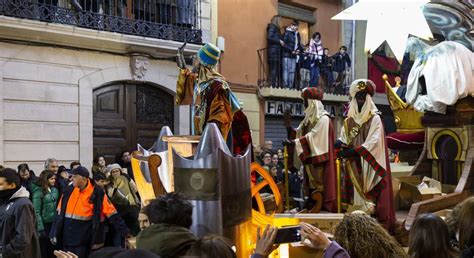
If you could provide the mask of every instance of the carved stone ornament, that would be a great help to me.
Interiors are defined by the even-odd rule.
[[[147,56],[138,54],[133,54],[130,58],[130,63],[131,73],[133,80],[139,81],[143,81],[149,66],[149,59]]]

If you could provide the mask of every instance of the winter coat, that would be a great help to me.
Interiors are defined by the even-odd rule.
[[[29,192],[22,186],[8,201],[0,204],[0,228],[1,232],[0,239],[0,253],[2,258],[40,258],[40,250],[38,234],[35,229],[36,220],[33,206],[29,198]]]
[[[349,55],[346,53],[342,54],[339,52],[338,52],[331,57],[334,63],[333,67],[333,71],[338,72],[338,73],[343,72],[346,68],[346,64],[347,66],[347,67],[351,67],[351,61]]]
[[[131,182],[123,175],[119,175],[117,178],[111,177],[112,186],[107,188],[107,195],[112,203],[116,208],[120,215],[123,216],[135,208],[133,207],[138,207],[140,203],[138,198],[135,193]]]
[[[332,71],[333,61],[331,57],[326,55],[323,55],[322,57],[321,70],[324,71]]]
[[[59,198],[59,191],[55,187],[51,187],[49,192],[44,195],[43,190],[37,183],[31,183],[32,195],[32,200],[36,216],[37,222],[37,226],[38,232],[45,230],[44,224],[52,223],[56,215],[56,211],[57,205]]]
[[[69,183],[69,181],[62,177],[58,175],[57,174],[57,179],[54,186],[57,190],[58,189],[61,194],[64,193],[65,189],[68,187]]]
[[[130,232],[122,219],[118,214],[116,210],[106,196],[103,189],[94,186],[91,179],[83,192],[71,185],[67,187],[60,201],[58,214],[53,223],[49,236],[56,239],[58,248],[62,248],[62,245],[65,239],[72,246],[86,246],[90,249],[95,246],[102,246],[105,240],[106,226],[104,222],[106,216],[108,220],[124,238]],[[69,207],[73,206],[72,212],[83,213],[83,216],[92,218],[91,220],[76,218],[78,219],[69,218],[65,216]]]
[[[30,193],[30,197],[32,196],[32,192],[31,185],[37,181],[38,179],[37,177],[32,174],[31,173],[31,177],[27,180],[26,181],[21,179],[20,182],[21,186],[25,188]]]
[[[300,35],[301,34],[297,33],[295,38],[295,32],[286,29],[283,38],[283,40],[285,44],[285,46],[283,46],[283,57],[284,57],[296,58],[296,55],[291,53],[296,50],[295,49],[295,45],[297,42],[298,44],[296,49],[301,50],[302,50],[301,40]]]
[[[179,257],[185,255],[193,243],[197,242],[197,239],[189,229],[175,225],[162,223],[158,224],[154,224],[139,233],[136,241],[137,249],[142,249],[150,251],[163,258],[172,257]]]
[[[280,46],[281,34],[280,29],[275,24],[269,23],[267,26],[267,54],[268,60],[279,60],[280,58],[281,44]]]

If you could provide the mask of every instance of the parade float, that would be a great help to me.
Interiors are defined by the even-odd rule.
[[[446,36],[446,42],[430,45],[418,52],[406,85],[400,85],[400,80],[390,81],[388,76],[383,76],[386,95],[394,116],[396,131],[386,136],[386,143],[389,149],[398,150],[402,162],[406,160],[406,174],[392,173],[393,203],[397,218],[394,234],[403,245],[407,243],[409,231],[414,220],[419,214],[430,212],[445,216],[452,207],[471,195],[474,185],[474,86],[472,76],[474,61],[472,50],[464,46],[471,41],[465,37],[454,37],[449,33],[472,25],[472,20],[466,19],[466,3],[435,1],[425,6],[429,13],[424,15],[435,21],[430,28]],[[282,226],[295,225],[302,221],[311,223],[329,234],[343,218],[346,207],[342,207],[341,181],[345,177],[342,159],[335,160],[337,212],[324,211],[321,196],[317,194],[308,194],[316,204],[313,208],[289,212],[296,200],[289,196],[288,173],[292,166],[292,157],[285,150],[285,184],[277,184],[269,173],[257,162],[252,162],[251,145],[241,146],[237,153],[223,134],[222,123],[197,124],[201,135],[174,136],[168,127],[163,127],[159,137],[151,149],[145,149],[140,146],[132,156],[132,166],[137,185],[144,204],[159,195],[175,191],[185,194],[194,206],[192,231],[199,237],[209,234],[223,235],[234,243],[238,257],[249,257],[255,245],[257,228],[267,225]],[[299,243],[282,244],[270,257],[317,257],[323,251],[308,248]],[[435,18],[442,15],[462,17],[463,23],[448,27]],[[178,96],[181,102],[192,104],[195,99],[184,96]],[[451,65],[449,69],[436,70],[440,63],[444,66]],[[232,97],[228,97],[230,107],[226,110],[233,110]],[[176,91],[191,93],[191,89]],[[180,80],[183,85],[188,78]]]

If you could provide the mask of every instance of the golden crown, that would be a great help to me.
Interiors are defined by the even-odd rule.
[[[396,93],[388,81],[388,77],[385,73],[382,77],[385,83],[386,93],[388,101],[392,110],[394,114],[395,123],[397,127],[397,132],[404,133],[412,133],[417,132],[424,131],[424,127],[421,123],[421,118],[423,115],[423,113],[416,111],[413,107],[402,100]],[[395,79],[396,83],[396,87],[400,87],[400,78],[398,77]]]

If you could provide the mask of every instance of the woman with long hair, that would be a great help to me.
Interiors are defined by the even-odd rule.
[[[97,154],[94,158],[93,162],[92,173],[100,172],[104,174],[105,176],[106,172],[106,161],[104,156],[99,154]],[[110,175],[106,175],[107,177]]]
[[[461,212],[465,204],[468,205],[474,205],[474,197],[470,197],[455,206],[452,210],[450,214],[446,217],[445,221],[448,227],[448,232],[449,230],[451,244],[454,248],[459,249],[459,225],[461,217]]]
[[[362,258],[371,257],[388,258],[392,257],[396,258],[403,257],[407,257],[407,255],[397,241],[373,218],[364,214],[351,214],[345,216],[335,229],[334,240],[338,243],[347,251],[351,258]]]
[[[474,198],[471,198],[463,202],[462,208],[460,213],[460,217],[458,225],[459,233],[459,248],[461,251],[461,257],[474,257],[474,225],[473,221],[474,215]]]
[[[49,239],[49,232],[56,214],[56,210],[59,197],[59,191],[54,187],[56,180],[56,175],[51,171],[45,170],[40,173],[39,180],[31,184],[32,192],[32,201],[35,212],[37,224],[37,229],[40,235],[40,240],[41,254],[42,258],[54,257],[53,253],[54,249]]]
[[[414,258],[422,258],[426,257],[435,258],[444,258],[457,257],[458,255],[455,249],[451,246],[448,227],[445,221],[437,215],[430,213],[420,215],[416,218],[412,227],[410,230],[409,239],[409,249],[408,254]]]

